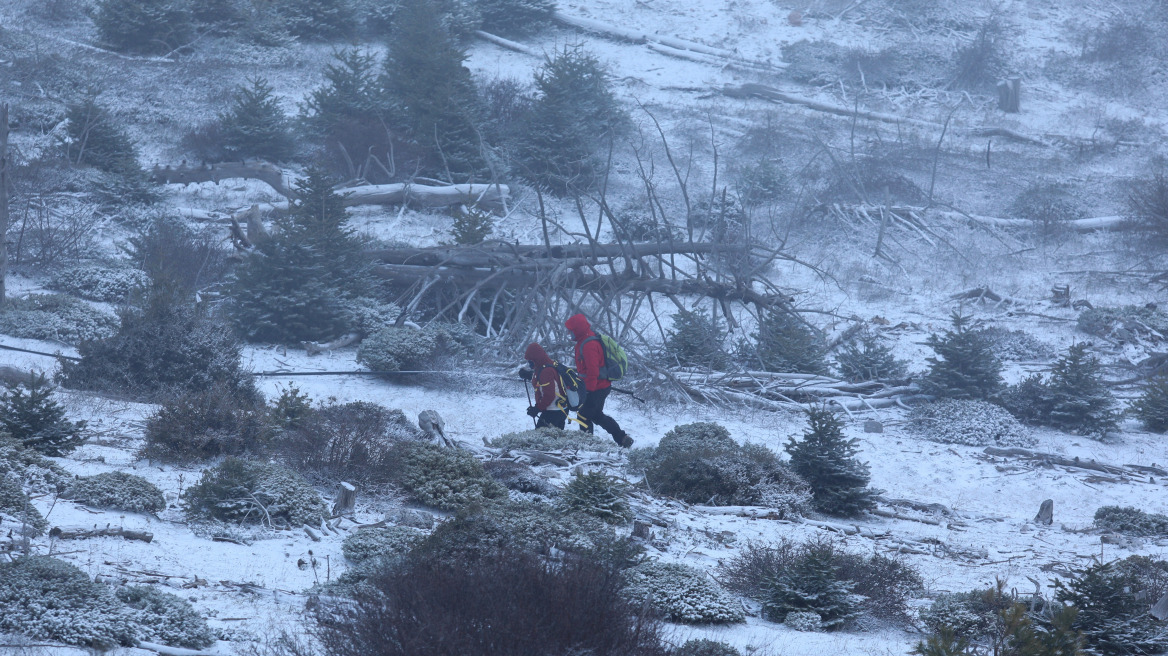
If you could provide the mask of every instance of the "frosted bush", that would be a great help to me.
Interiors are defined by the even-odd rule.
[[[569,431],[547,427],[506,434],[489,441],[490,446],[508,451],[515,450],[532,450],[549,451],[572,450],[595,451],[615,451],[619,448],[609,439],[578,430]]]
[[[150,513],[158,512],[165,509],[167,505],[163,492],[152,483],[139,476],[123,472],[109,472],[77,479],[65,493],[63,497],[97,508],[110,508],[129,512]]]
[[[788,612],[783,621],[784,625],[794,630],[801,631],[814,632],[823,630],[822,621],[818,613],[806,611]]]
[[[690,639],[681,646],[671,652],[671,656],[741,656],[741,652],[730,644],[707,639]]]
[[[103,650],[136,644],[134,617],[106,586],[93,581],[77,567],[61,560],[42,556],[27,556],[11,562],[0,563],[0,633],[6,632]]]
[[[48,523],[40,513],[33,505],[16,477],[10,474],[0,476],[0,515],[3,519],[4,528],[0,529],[5,533],[15,526],[26,526],[32,529],[32,535],[41,535],[48,527]]]
[[[974,446],[1009,446],[1030,447],[1037,443],[1029,430],[1015,419],[1009,412],[998,406],[983,401],[973,400],[942,399],[935,402],[915,407],[909,413],[906,427],[909,433],[919,438],[941,443]]]
[[[116,597],[130,608],[138,627],[139,639],[177,647],[200,649],[207,647],[215,642],[215,637],[205,620],[185,599],[149,586],[129,586],[116,590]]]
[[[649,561],[631,568],[625,574],[627,580],[626,593],[636,600],[647,603],[661,613],[669,621],[692,624],[723,623],[743,622],[745,617],[741,606],[735,599],[718,588],[699,570],[680,564]]]
[[[444,449],[428,443],[402,443],[396,448],[399,455],[397,465],[398,469],[396,481],[421,503],[444,510],[454,510],[469,504],[503,496],[507,493],[504,488],[488,476],[481,463],[469,452],[459,449]]]
[[[438,340],[433,331],[402,327],[389,326],[378,331],[364,340],[358,350],[357,355],[358,362],[375,371],[404,371],[415,370],[426,367],[438,353]]]
[[[346,311],[348,318],[347,323],[353,331],[365,336],[372,335],[381,330],[393,325],[401,311],[397,305],[390,303],[386,303],[365,297],[359,297],[346,304]]]
[[[572,481],[565,487],[560,498],[560,503],[566,510],[581,512],[597,517],[606,522],[613,524],[626,524],[631,520],[633,515],[628,502],[628,485],[621,479],[607,475],[602,472],[596,471],[574,476]]]
[[[1148,513],[1133,507],[1105,506],[1098,509],[1094,516],[1094,524],[1101,530],[1141,537],[1168,537],[1168,516],[1155,513]]]
[[[82,264],[63,269],[54,273],[51,277],[47,286],[51,289],[94,301],[113,302],[124,300],[133,290],[145,287],[149,282],[149,276],[143,271],[125,266],[113,267],[97,264]]]
[[[418,530],[405,527],[386,527],[378,528],[361,529],[347,536],[342,544],[342,551],[348,562],[359,563],[377,557],[391,555],[403,555],[425,538],[425,534]]]
[[[53,340],[72,345],[89,340],[100,339],[113,335],[117,330],[119,323],[117,317],[94,308],[74,297],[62,294],[31,294],[26,297],[7,300],[4,309],[0,311],[0,333],[27,339]]]
[[[227,458],[218,466],[204,471],[201,481],[187,490],[183,495],[191,514],[225,521],[299,526],[303,524],[318,525],[327,514],[327,506],[316,491],[299,474],[278,464]]]
[[[483,463],[485,469],[489,475],[505,487],[514,492],[525,494],[545,496],[552,496],[558,493],[545,477],[536,472],[529,466],[509,460],[491,460]]]
[[[23,481],[26,488],[38,494],[45,494],[63,490],[67,483],[72,478],[70,474],[58,465],[34,450],[23,446],[19,443],[6,437],[0,432],[0,478],[7,475]]]

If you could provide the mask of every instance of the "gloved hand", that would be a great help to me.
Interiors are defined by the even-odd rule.
[[[535,418],[541,412],[534,406],[529,406],[526,412],[530,417]]]
[[[531,381],[533,377],[533,370],[528,367],[524,367],[518,370],[518,374],[520,378],[526,381]]]

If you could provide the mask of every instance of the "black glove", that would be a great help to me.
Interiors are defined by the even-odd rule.
[[[530,406],[526,411],[529,416],[533,418],[537,417],[540,412],[535,406]]]
[[[531,381],[533,377],[533,370],[527,367],[523,367],[517,372],[520,378],[526,381]]]

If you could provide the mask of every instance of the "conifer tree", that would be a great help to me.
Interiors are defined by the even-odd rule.
[[[256,157],[275,162],[287,160],[295,154],[295,146],[286,116],[266,79],[257,77],[237,89],[233,96],[229,110],[219,117],[224,146],[230,156],[236,158]]]
[[[397,12],[384,69],[383,83],[389,102],[395,109],[395,118],[423,155],[422,167],[432,174],[461,181],[471,178],[485,179],[489,176],[478,131],[481,111],[470,72],[463,64],[467,56],[443,24],[442,17],[433,0],[420,0],[404,4]]]
[[[853,584],[837,579],[828,550],[811,549],[797,565],[787,568],[767,584],[767,591],[763,606],[765,614],[774,621],[783,621],[790,612],[813,612],[819,615],[822,627],[829,630],[841,628],[843,624],[855,617],[857,610],[850,597]]]
[[[1003,381],[1001,376],[1002,364],[994,352],[992,346],[982,333],[969,329],[968,318],[955,311],[951,316],[953,329],[944,331],[943,336],[931,335],[925,342],[936,352],[937,357],[929,357],[930,369],[923,386],[927,392],[943,397],[984,400],[992,397],[1002,389]]]
[[[356,10],[350,0],[281,0],[278,7],[289,30],[295,35],[304,39],[326,41],[347,38],[356,32],[357,18]]]
[[[387,158],[392,146],[388,129],[389,114],[385,97],[377,71],[378,60],[375,55],[356,49],[347,49],[336,54],[334,62],[324,68],[325,84],[311,92],[303,107],[302,118],[309,134],[328,154],[332,169],[350,176],[349,162],[356,154],[370,153]]]
[[[1147,430],[1158,433],[1168,432],[1168,377],[1160,376],[1148,381],[1140,397],[1134,405],[1136,415],[1141,421]]]
[[[111,112],[97,102],[96,97],[91,95],[81,102],[69,105],[66,110],[68,143],[65,150],[72,166],[89,165],[106,172],[124,176],[143,175],[137,157],[137,150],[132,140],[120,127]]]
[[[729,356],[722,347],[726,333],[709,314],[697,311],[683,311],[673,315],[673,325],[668,332],[665,345],[667,353],[684,366],[707,367],[713,369],[723,369],[729,362]]]
[[[868,465],[856,459],[858,440],[843,438],[841,421],[825,406],[808,411],[809,428],[799,443],[792,437],[786,445],[792,467],[811,487],[814,506],[824,513],[843,516],[854,516],[872,507],[874,491],[867,487],[870,478]]]
[[[101,39],[115,49],[147,53],[165,54],[190,42],[193,34],[191,16],[184,2],[169,0],[99,0],[96,6],[93,19]]]
[[[85,421],[71,422],[66,417],[64,408],[53,397],[54,388],[43,375],[37,375],[27,382],[11,387],[0,398],[0,433],[4,432],[27,447],[49,456],[59,457],[67,454],[85,441],[80,432],[87,425]]]
[[[522,34],[531,30],[542,23],[550,21],[556,9],[555,0],[478,0],[476,4],[481,14],[483,30],[506,35],[513,34]]]
[[[1099,360],[1086,352],[1090,344],[1078,343],[1071,346],[1068,353],[1059,358],[1053,366],[1049,384],[1051,408],[1047,424],[1057,428],[1076,431],[1084,434],[1101,436],[1117,427],[1117,415],[1113,408],[1115,404],[1114,397],[1102,381]]]
[[[757,344],[751,358],[767,371],[793,373],[826,374],[828,370],[825,354],[826,349],[822,339],[817,335],[789,309],[781,308],[763,313],[755,337]]]
[[[903,378],[906,374],[906,362],[896,358],[892,350],[881,336],[873,331],[865,329],[856,338],[845,343],[836,359],[838,368],[845,379],[854,382]]]
[[[294,194],[292,205],[286,217],[277,222],[275,235],[257,246],[258,253],[248,259],[236,274],[233,284],[233,318],[242,333],[250,340],[282,343],[328,339],[344,333],[349,326],[345,303],[364,291],[367,279],[367,267],[359,242],[347,224],[348,218],[341,197],[332,191],[332,181],[319,169],[310,169]]]
[[[1073,571],[1077,577],[1067,583],[1055,579],[1055,597],[1058,602],[1076,607],[1077,613],[1070,624],[1073,629],[1083,633],[1091,652],[1108,656],[1163,653],[1168,647],[1168,633],[1149,619],[1147,612],[1149,603],[1140,598],[1147,586],[1115,563],[1102,563]]]

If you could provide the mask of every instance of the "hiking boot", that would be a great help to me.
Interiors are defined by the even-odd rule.
[[[634,440],[626,433],[617,441],[618,445],[623,448],[631,448],[634,442]]]

